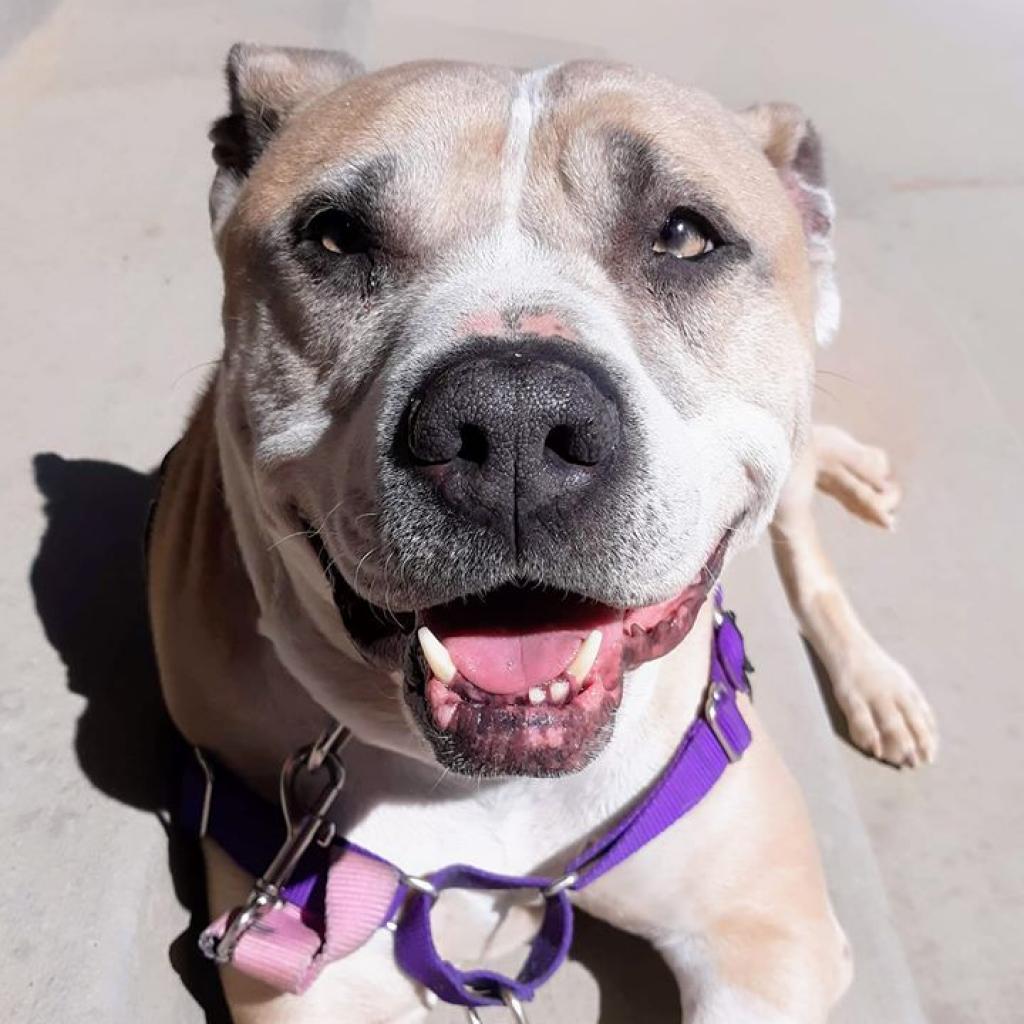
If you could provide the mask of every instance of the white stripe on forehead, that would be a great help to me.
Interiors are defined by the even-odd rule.
[[[531,138],[536,116],[542,105],[541,96],[546,79],[559,65],[552,66],[523,73],[517,81],[516,90],[510,106],[508,128],[502,158],[502,221],[505,232],[516,227],[520,205],[528,168]]]

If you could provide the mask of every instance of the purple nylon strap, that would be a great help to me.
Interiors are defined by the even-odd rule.
[[[689,811],[711,790],[730,762],[742,755],[752,740],[735,699],[738,692],[751,692],[746,674],[750,666],[745,657],[742,639],[732,614],[719,612],[721,620],[716,626],[710,669],[710,686],[715,688],[709,696],[709,704],[718,696],[714,712],[718,728],[717,735],[706,715],[696,719],[688,730],[667,767],[643,799],[613,827],[570,863],[568,872],[577,874],[579,880],[571,887],[577,891],[592,883],[651,841]]]
[[[402,970],[448,1003],[475,1007],[501,1005],[503,992],[528,1002],[537,990],[563,963],[572,941],[573,912],[567,891],[584,889],[670,827],[708,794],[730,762],[739,758],[752,741],[736,700],[740,692],[749,693],[748,670],[742,638],[731,613],[721,612],[721,592],[717,592],[708,695],[703,714],[692,723],[662,775],[632,809],[570,862],[563,878],[497,875],[466,865],[449,866],[426,876],[427,886],[401,883],[380,925],[390,924],[395,934],[395,957]],[[429,914],[438,893],[446,888],[539,891],[545,900],[544,918],[515,979],[489,970],[460,970],[441,956],[433,941]],[[244,869],[258,878],[286,836],[280,810],[258,797],[221,768],[215,768],[215,783],[209,795],[206,832]],[[325,935],[325,894],[332,853],[314,845],[304,856],[283,892],[284,899]],[[197,764],[186,770],[180,823],[195,835],[199,833],[207,790]],[[339,837],[334,844],[378,860],[374,855]]]
[[[545,909],[540,929],[532,942],[524,965],[514,979],[495,972],[482,969],[463,971],[441,957],[434,944],[429,917],[434,897],[430,895],[415,890],[410,893],[395,932],[395,957],[401,969],[447,1002],[458,1005],[479,1006],[499,1004],[501,991],[511,992],[522,1001],[531,1000],[536,989],[553,975],[568,954],[573,932],[573,909],[565,891],[545,897]],[[544,889],[552,883],[549,878],[502,876],[464,865],[453,865],[431,874],[429,880],[439,892],[447,888],[478,890]]]

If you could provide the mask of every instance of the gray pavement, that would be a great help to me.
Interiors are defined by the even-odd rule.
[[[7,897],[0,912],[0,1017],[22,1023],[220,1020],[212,978],[193,955],[189,911],[198,899],[193,850],[166,839],[157,755],[167,744],[144,630],[135,526],[149,496],[149,472],[175,437],[218,344],[219,272],[209,244],[204,200],[211,173],[205,129],[225,103],[218,69],[235,39],[347,47],[373,64],[433,54],[533,65],[576,56],[611,55],[703,86],[734,105],[782,97],[805,105],[825,135],[838,208],[845,325],[819,370],[819,414],[889,448],[908,492],[897,533],[884,537],[823,506],[824,527],[841,571],[871,627],[927,687],[944,727],[940,764],[917,774],[896,773],[866,761],[831,735],[809,664],[763,550],[748,555],[731,571],[730,595],[749,634],[764,713],[809,796],[838,910],[854,941],[859,975],[836,1020],[862,1024],[1018,1022],[1024,1013],[1019,947],[1024,924],[1024,809],[1022,778],[1024,556],[1020,508],[1024,493],[1024,333],[1018,311],[1024,231],[1024,7],[999,0],[876,0],[587,3],[335,2],[58,0],[51,4],[7,3],[0,26],[0,344],[5,366],[0,379],[0,516],[8,541],[0,572],[0,830]],[[639,943],[587,923],[574,961],[537,1006],[535,1020],[679,1020],[666,974]]]

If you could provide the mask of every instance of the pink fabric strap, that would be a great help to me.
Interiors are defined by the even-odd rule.
[[[301,994],[310,986],[329,963],[350,954],[360,947],[385,923],[399,886],[398,873],[393,866],[347,847],[332,861],[327,877],[323,918],[287,902],[272,908],[241,936],[231,962],[234,967],[280,990]],[[207,928],[203,935],[218,939],[223,936],[230,914],[224,914]]]

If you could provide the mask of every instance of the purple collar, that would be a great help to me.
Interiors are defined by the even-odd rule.
[[[709,681],[702,715],[691,724],[662,774],[633,808],[568,864],[560,877],[496,875],[468,865],[451,865],[422,878],[411,875],[334,833],[325,816],[344,785],[344,769],[337,754],[348,733],[338,728],[327,741],[292,755],[282,773],[282,794],[288,794],[296,770],[327,773],[327,782],[315,804],[299,816],[263,800],[201,753],[186,769],[180,822],[192,835],[210,836],[241,867],[258,879],[246,904],[213,922],[199,940],[203,952],[287,991],[304,992],[328,962],[351,953],[382,926],[394,932],[395,959],[403,971],[447,1002],[472,1008],[505,1004],[522,1020],[521,1006],[561,966],[572,942],[573,912],[568,893],[586,888],[678,821],[711,790],[730,762],[738,760],[752,740],[736,699],[739,692],[750,693],[743,641],[732,614],[721,610],[721,591],[715,594],[715,623]],[[430,911],[438,893],[447,888],[538,891],[545,900],[544,920],[515,979],[490,970],[460,970],[439,955],[431,934]]]

